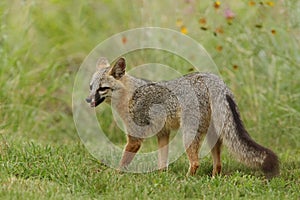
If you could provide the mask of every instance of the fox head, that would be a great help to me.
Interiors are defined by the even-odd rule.
[[[100,58],[97,63],[97,70],[93,75],[89,85],[90,89],[90,94],[86,99],[86,103],[90,103],[91,107],[95,107],[102,103],[104,100],[109,101],[110,101],[112,96],[112,92],[121,88],[123,84],[118,80],[124,76],[125,72],[126,63],[124,58],[119,58],[113,67],[110,66],[109,61],[105,58]]]

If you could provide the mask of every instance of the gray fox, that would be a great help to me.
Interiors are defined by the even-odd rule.
[[[246,130],[242,121],[232,93],[218,76],[210,73],[192,73],[170,81],[152,82],[147,80],[139,79],[129,75],[125,71],[126,63],[124,58],[119,58],[111,68],[107,58],[100,58],[97,64],[97,69],[92,78],[90,84],[90,93],[86,100],[92,107],[96,107],[104,101],[110,103],[119,115],[126,126],[127,138],[127,142],[120,163],[120,168],[126,168],[130,163],[140,148],[145,137],[154,132],[158,139],[158,168],[162,170],[167,169],[169,135],[171,130],[176,130],[183,126],[183,137],[185,148],[190,164],[188,174],[193,176],[199,166],[198,152],[202,138],[210,132],[212,136],[208,138],[208,144],[211,145],[211,153],[213,161],[213,168],[212,175],[214,176],[221,173],[221,147],[223,143],[234,156],[239,161],[253,168],[258,168],[262,170],[267,178],[271,178],[279,174],[279,161],[277,156],[273,151],[258,144],[252,139]],[[189,127],[196,127],[193,137],[187,137],[193,129]],[[164,108],[158,107],[163,104]]]

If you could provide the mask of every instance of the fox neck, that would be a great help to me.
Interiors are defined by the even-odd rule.
[[[120,81],[122,86],[117,90],[119,91],[115,91],[112,97],[111,104],[113,108],[120,116],[124,122],[129,119],[128,112],[129,114],[129,102],[135,90],[139,87],[147,83],[145,80],[139,79],[134,77],[127,74],[126,74],[121,78],[118,80]]]
[[[147,83],[146,81],[129,75],[127,74],[125,74],[120,80],[124,86],[125,87],[121,89],[125,91],[123,92],[125,92],[131,96],[129,97],[131,97],[134,91],[139,87]]]

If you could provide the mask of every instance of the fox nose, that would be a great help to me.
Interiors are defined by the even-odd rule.
[[[91,103],[91,97],[90,99],[89,97],[85,99],[87,103]]]

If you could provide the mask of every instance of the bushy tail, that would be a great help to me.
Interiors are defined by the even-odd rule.
[[[251,167],[260,168],[265,174],[267,178],[271,178],[279,174],[279,161],[277,155],[272,151],[256,143],[250,136],[246,130],[241,119],[237,106],[233,99],[230,95],[226,95],[226,99],[228,103],[231,113],[229,113],[229,119],[224,125],[224,130],[222,138],[224,145],[228,147],[229,151],[233,153],[238,159],[240,161]]]

